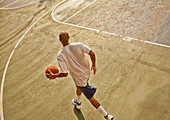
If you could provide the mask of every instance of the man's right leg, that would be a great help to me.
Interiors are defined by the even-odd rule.
[[[81,109],[81,93],[82,93],[79,87],[77,86],[76,85],[77,90],[76,88],[77,99],[73,99],[72,102],[74,106],[76,106],[77,109]]]
[[[77,89],[77,92],[76,90],[77,96],[77,102],[80,103],[81,103],[81,93],[82,93],[79,87],[77,86],[76,85]]]

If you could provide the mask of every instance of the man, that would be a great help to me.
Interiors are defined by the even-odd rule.
[[[94,75],[96,72],[95,55],[93,51],[87,46],[82,43],[70,43],[69,40],[70,38],[67,32],[61,32],[59,36],[59,39],[63,46],[62,50],[58,53],[57,58],[58,63],[60,68],[60,73],[56,74],[53,74],[49,69],[50,74],[48,74],[50,78],[62,77],[66,77],[68,75],[68,71],[72,77],[77,89],[76,94],[77,92],[77,99],[73,99],[72,102],[74,106],[78,109],[82,108],[81,107],[81,94],[82,92],[91,103],[100,113],[104,115],[104,119],[105,118],[108,120],[113,120],[114,118],[113,116],[108,114],[102,107],[98,101],[94,98],[94,95],[96,91],[96,87],[94,86],[90,86],[88,82],[90,75],[90,69],[89,62],[86,57],[85,54],[87,54],[90,56],[92,64],[91,69],[93,72]]]

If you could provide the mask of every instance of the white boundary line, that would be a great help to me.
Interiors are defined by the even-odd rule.
[[[72,26],[85,29],[94,31],[98,33],[99,31],[99,30],[91,28],[86,27],[73,24],[67,23],[62,22],[55,19],[53,19],[55,22],[63,24]],[[54,17],[53,15],[52,17]]]
[[[164,47],[170,48],[170,46],[168,45],[166,45],[162,44],[149,41],[142,41],[145,43],[151,44]]]
[[[91,28],[80,26],[72,24],[61,22],[55,19],[53,13],[56,7],[57,7],[61,4],[67,0],[64,0],[62,1],[55,6],[45,13],[36,21],[31,25],[19,40],[15,46],[9,57],[5,67],[2,79],[1,86],[1,99],[0,97],[1,101],[0,100],[1,104],[1,120],[4,120],[3,105],[3,91],[4,83],[8,67],[11,59],[16,49],[19,44],[23,39],[25,36],[29,31],[38,21],[52,10],[52,13],[51,13],[53,20],[59,23],[63,24],[77,27],[90,30],[97,32],[97,33],[100,32],[99,30]],[[156,43],[145,41],[143,42],[147,43],[157,45],[170,48],[170,46],[166,45],[164,45]],[[104,32],[106,31],[100,31],[103,33],[109,34],[111,35],[118,36],[122,37],[122,35],[118,35],[114,33]],[[128,38],[128,41],[131,41],[131,39],[136,40],[138,39],[131,38],[129,37],[124,37],[123,40],[126,40]],[[76,16],[78,13],[80,12],[76,13]],[[89,6],[92,4],[88,5]],[[84,7],[83,10],[85,9]],[[80,11],[82,11],[81,9]]]
[[[93,4],[93,3],[97,1],[98,0],[94,0],[94,1],[85,7],[83,8],[79,11],[67,19],[63,22],[60,21],[55,19],[54,15],[54,11],[56,8],[57,7],[54,8],[51,14],[52,17],[54,21],[59,23],[72,26],[85,29],[94,31],[98,33],[100,32],[111,35],[116,36],[122,37],[122,40],[131,42],[133,40],[137,40],[135,41],[139,40],[136,38],[128,37],[124,37],[124,36],[113,33],[108,32],[104,31],[102,31],[92,28],[82,26],[69,23],[64,23],[73,17],[75,16],[86,8]],[[155,45],[165,47],[170,48],[170,46],[168,45],[161,44],[159,43],[155,43],[150,41],[146,41],[142,40],[143,43],[146,43]]]
[[[1,10],[2,10],[15,9],[27,6],[39,1],[40,0],[35,0],[37,1],[33,1],[27,4],[22,5],[18,7],[6,8],[5,7],[9,5],[9,4],[1,8],[0,9]],[[15,0],[13,3],[16,2]],[[11,3],[10,2],[10,4],[11,4]]]
[[[79,11],[70,17],[65,20],[64,22],[68,21],[70,19],[75,16],[79,13],[81,12],[88,7],[97,1],[98,0],[94,0],[94,1]]]
[[[99,30],[91,28],[86,27],[73,24],[62,22],[55,19],[54,14],[54,9],[55,11],[56,7],[58,7],[57,5],[52,11],[51,15],[54,21],[59,23],[72,26],[76,27],[90,30],[94,31],[98,33],[99,31]],[[86,7],[92,5],[91,2],[90,4],[83,8],[79,11],[73,15],[72,15],[70,19],[74,16],[76,15],[86,8],[88,8]],[[92,3],[96,2],[96,0],[94,0]],[[66,21],[66,20],[65,19],[65,21]]]
[[[118,35],[114,33],[111,33],[103,31],[101,32],[103,33],[115,36],[123,37],[123,40],[131,42],[133,40],[137,40],[135,41],[139,40],[136,38],[126,37],[121,36],[123,35]],[[168,45],[161,44],[148,41],[143,41],[142,39],[142,42],[155,45],[165,47],[170,48],[170,46]]]
[[[43,17],[51,11],[56,7],[60,5],[61,4],[67,0],[64,0],[62,1],[55,6],[53,7],[45,13],[37,20],[31,25],[19,40],[15,46],[9,57],[5,67],[2,79],[1,86],[1,99],[0,97],[1,101],[0,100],[1,104],[1,120],[4,120],[3,105],[3,93],[4,83],[7,71],[10,61],[15,51],[19,44],[23,39],[25,36],[34,25]]]
[[[122,37],[122,40],[131,42],[133,40],[137,41],[138,39],[137,38],[127,37],[123,37],[122,35],[118,35],[114,33],[110,33],[108,32],[102,31],[102,33],[109,34],[110,35]],[[166,45],[158,43],[153,43],[155,42],[140,40],[144,43],[160,46],[170,48],[170,46],[168,45]]]

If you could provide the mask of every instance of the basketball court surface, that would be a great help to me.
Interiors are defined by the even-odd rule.
[[[54,65],[58,66],[56,59],[57,54],[62,47],[57,37],[61,31],[65,31],[69,33],[71,42],[82,42],[90,47],[96,53],[97,61],[97,74],[90,77],[90,84],[97,86],[97,92],[95,96],[101,103],[103,107],[111,114],[115,115],[115,120],[169,120],[170,118],[170,86],[170,43],[168,39],[170,30],[168,21],[170,14],[170,0],[158,1],[143,0],[139,1],[131,0],[129,1],[123,0],[40,0],[1,0],[0,3],[0,68],[1,90],[1,120],[76,120],[79,113],[83,114],[85,120],[104,120],[103,116],[96,110],[84,96],[82,98],[82,110],[77,112],[70,100],[76,97],[75,86],[72,80],[71,76],[65,78],[49,81],[44,74],[46,66]]]

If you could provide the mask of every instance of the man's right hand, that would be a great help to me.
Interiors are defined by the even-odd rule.
[[[51,81],[51,79],[55,79],[56,77],[56,75],[60,74],[58,73],[59,74],[54,74],[50,71],[52,70],[48,70],[49,74],[46,74],[47,78],[49,78]]]

